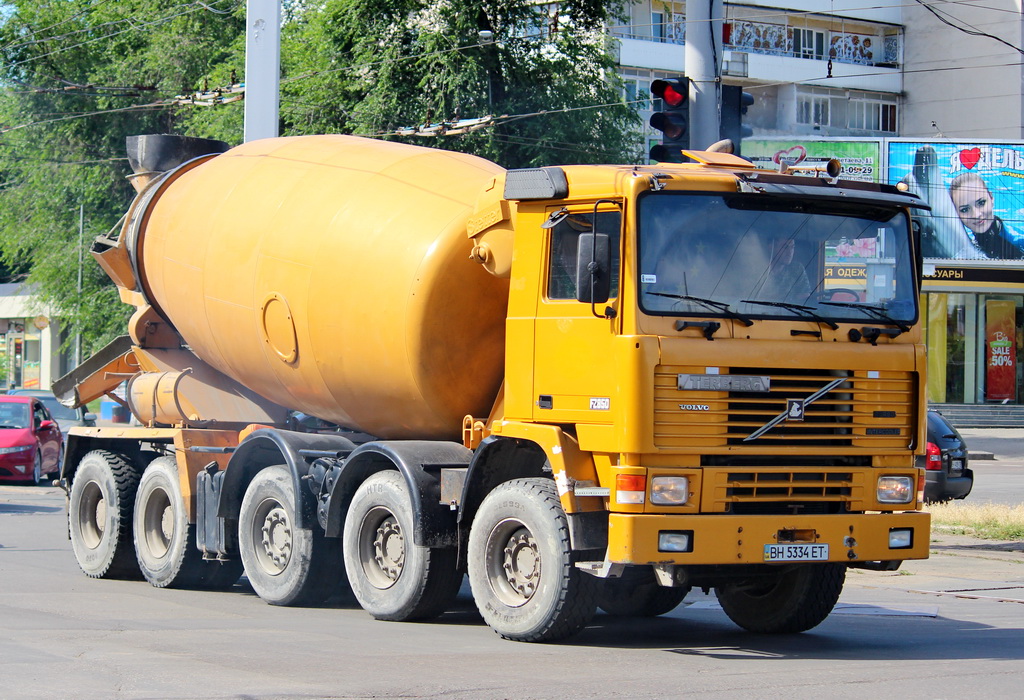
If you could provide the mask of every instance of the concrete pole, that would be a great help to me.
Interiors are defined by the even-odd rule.
[[[723,0],[697,0],[686,3],[685,67],[687,76],[690,80],[689,111],[691,149],[700,150],[705,149],[720,138],[720,122],[722,47]]]
[[[278,136],[279,104],[281,0],[247,0],[244,120],[244,141]]]

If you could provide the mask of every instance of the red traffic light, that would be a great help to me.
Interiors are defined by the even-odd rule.
[[[680,79],[660,79],[652,81],[650,90],[654,96],[660,98],[671,108],[679,107],[687,101],[689,92],[688,79],[684,78]]]

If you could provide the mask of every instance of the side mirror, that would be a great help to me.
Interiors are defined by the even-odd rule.
[[[577,288],[576,297],[577,301],[593,304],[605,303],[609,299],[611,286],[611,247],[609,234],[585,233],[578,236],[576,275]]]
[[[82,419],[86,424],[90,425],[94,425],[97,418],[97,415],[94,413],[85,413]]]
[[[38,430],[47,430],[56,427],[56,423],[51,420],[43,420],[40,424]]]

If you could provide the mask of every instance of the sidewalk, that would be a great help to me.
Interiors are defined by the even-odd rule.
[[[850,569],[847,579],[848,584],[872,588],[900,590],[932,596],[949,596],[1024,604],[1024,542],[1011,542],[988,540],[932,531],[930,559],[905,562],[899,570],[894,572],[875,572]]]

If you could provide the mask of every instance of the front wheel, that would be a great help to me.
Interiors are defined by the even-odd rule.
[[[40,486],[43,482],[42,459],[40,450],[36,449],[31,480],[34,486]]]
[[[723,609],[732,621],[748,631],[758,633],[797,633],[811,629],[825,620],[837,602],[845,580],[846,565],[839,563],[797,565],[764,580],[745,584],[732,584],[716,587],[716,594]]]
[[[590,621],[596,611],[596,580],[575,567],[569,540],[568,523],[553,482],[543,477],[507,481],[493,490],[484,500],[472,523],[468,547],[468,562],[470,582],[477,607],[487,624],[501,636],[515,641],[548,642],[559,640],[577,633]]]
[[[93,578],[133,577],[138,575],[138,567],[133,546],[132,517],[139,475],[130,462],[122,456],[105,450],[96,450],[86,454],[82,459],[74,476],[69,497],[69,528],[73,551],[83,572]]]
[[[250,483],[242,500],[239,522],[239,550],[246,575],[256,594],[272,605],[309,605],[323,602],[340,585],[342,577],[340,543],[337,538],[326,538],[320,530],[300,528],[295,506],[297,496],[290,471],[284,465],[263,468]]]
[[[414,526],[412,505],[404,477],[397,471],[383,471],[372,475],[358,487],[349,508],[344,527],[343,546],[347,573],[353,593],[360,605],[376,619],[394,621],[409,621],[430,619],[443,613],[456,597],[463,577],[457,566],[457,550],[453,548],[431,548],[415,545],[413,541]]]

